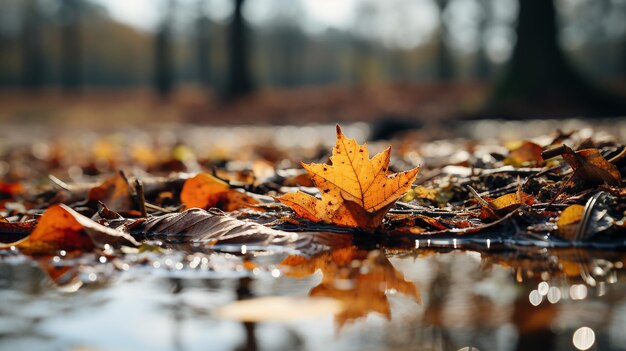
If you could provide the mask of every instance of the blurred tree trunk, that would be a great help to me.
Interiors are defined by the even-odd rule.
[[[166,13],[157,31],[155,41],[155,56],[154,79],[155,89],[162,99],[167,99],[170,95],[173,89],[174,83],[174,74],[171,39],[172,35],[172,25],[176,4],[176,0],[169,0],[166,10]]]
[[[444,14],[449,2],[448,0],[435,0],[439,8],[440,18],[439,17],[440,22],[436,45],[437,45],[436,70],[436,78],[441,81],[448,81],[454,78],[454,62],[448,46],[446,42],[447,32],[447,27],[444,18]]]
[[[23,25],[20,36],[20,46],[22,66],[21,76],[22,84],[26,89],[40,89],[44,84],[46,71],[45,67],[42,32],[41,31],[42,20],[36,0],[26,0],[24,6],[24,10]]]
[[[553,0],[520,0],[517,30],[517,40],[510,63],[504,77],[497,86],[487,109],[487,114],[502,117],[528,117],[532,114],[548,114],[554,117],[584,114],[588,116],[613,115],[625,112],[623,103],[616,98],[595,88],[571,66],[559,45],[555,4]]]
[[[244,0],[235,0],[235,5],[234,16],[230,27],[229,50],[229,58],[228,79],[225,97],[226,101],[232,101],[247,95],[253,91],[249,68],[249,48],[247,27],[244,20],[242,10],[243,10]]]
[[[487,33],[492,19],[491,2],[490,0],[481,0],[479,3],[482,9],[482,13],[483,15],[480,21],[479,27],[480,43],[478,51],[476,55],[475,76],[479,81],[486,81],[490,79],[491,75],[491,63],[488,57],[486,41]]]
[[[62,0],[61,14],[61,84],[64,90],[69,91],[73,91],[79,87],[81,83],[82,55],[82,49],[80,31],[80,9],[81,5],[80,0]]]
[[[199,16],[196,21],[196,49],[197,69],[198,79],[203,86],[210,87],[211,83],[210,54],[210,32],[211,22],[207,16],[205,8],[207,1],[205,0],[198,0],[198,14]]]

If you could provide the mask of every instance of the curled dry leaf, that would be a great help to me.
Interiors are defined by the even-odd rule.
[[[80,214],[65,205],[60,204],[49,207],[39,221],[33,232],[25,238],[16,242],[0,245],[0,249],[6,249],[14,246],[27,254],[54,254],[57,250],[75,251],[89,251],[96,247],[101,247],[107,244],[114,246],[129,245],[139,245],[129,234],[103,226]]]
[[[130,190],[130,186],[127,179],[122,172],[119,172],[108,178],[100,185],[91,189],[88,194],[88,198],[93,201],[99,201],[105,204],[110,210],[117,212],[127,212],[134,209],[133,201]]]
[[[260,212],[260,208],[254,206],[259,202],[246,194],[233,189],[225,182],[211,175],[205,173],[201,173],[191,178],[186,180],[183,186],[180,197],[182,202],[186,208],[199,208],[208,209],[212,207],[216,207],[226,211],[234,211],[243,208],[249,208]]]
[[[337,140],[330,159],[332,164],[302,164],[316,186],[321,192],[321,200],[302,192],[286,194],[276,199],[292,208],[300,216],[316,222],[332,223],[343,226],[371,229],[376,228],[381,224],[384,216],[393,204],[409,190],[418,172],[419,167],[405,172],[390,174],[388,167],[391,149],[390,147],[370,159],[366,144],[359,146],[354,139],[346,138],[337,124]]]
[[[613,186],[621,186],[621,175],[617,167],[609,162],[600,154],[598,149],[592,148],[575,151],[563,144],[564,148],[562,155],[564,159],[573,169],[578,177],[593,184],[605,184]]]

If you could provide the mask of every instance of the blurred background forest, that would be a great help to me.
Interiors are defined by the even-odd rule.
[[[0,0],[0,120],[17,122],[40,121],[45,118],[76,122],[90,118],[102,121],[186,121],[222,124],[256,122],[279,123],[324,122],[385,119],[414,120],[484,117],[537,117],[626,116],[626,0],[195,0]]]

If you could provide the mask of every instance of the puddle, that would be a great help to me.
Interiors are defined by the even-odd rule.
[[[485,252],[417,249],[411,250],[382,249],[365,251],[349,244],[308,257],[269,252],[235,255],[227,253],[181,253],[163,254],[150,252],[127,255],[123,261],[113,255],[102,261],[96,257],[51,257],[35,262],[12,253],[0,256],[0,349],[7,350],[409,350],[626,350],[626,286],[623,267],[626,255],[617,252],[541,248]]]

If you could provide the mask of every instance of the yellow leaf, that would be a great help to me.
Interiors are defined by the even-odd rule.
[[[303,164],[303,168],[307,171],[316,187],[321,191],[321,200],[302,192],[286,194],[277,199],[292,208],[298,215],[316,222],[320,221],[345,226],[367,228],[375,228],[380,225],[385,214],[393,204],[409,190],[419,170],[418,166],[409,171],[392,174],[388,171],[388,167],[391,149],[389,148],[370,159],[366,144],[359,146],[354,139],[346,138],[337,124],[337,141],[330,159],[332,164]]]
[[[418,186],[413,189],[416,198],[427,199],[427,200],[436,201],[437,196],[439,192],[435,189],[429,189],[423,186]]]
[[[565,238],[570,240],[574,240],[576,236],[576,232],[578,228],[580,222],[583,216],[584,210],[584,206],[576,204],[570,206],[563,210],[557,222],[558,231],[560,235]]]

